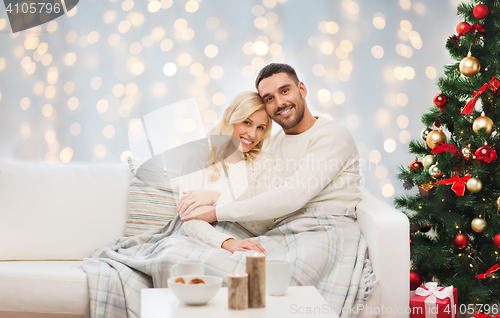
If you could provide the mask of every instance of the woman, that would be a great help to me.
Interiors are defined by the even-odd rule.
[[[212,129],[210,135],[232,136],[222,146],[216,147],[212,144],[211,156],[212,166],[190,174],[181,178],[179,182],[179,191],[183,194],[178,203],[178,210],[185,208],[195,201],[210,205],[227,203],[233,200],[242,200],[266,191],[271,187],[275,175],[274,162],[270,156],[262,151],[263,144],[269,141],[272,122],[259,95],[254,92],[242,92],[234,97],[224,112],[221,122]],[[260,244],[250,239],[236,240],[233,236],[220,232],[205,221],[192,220],[182,224],[181,231],[186,235],[200,240],[214,247],[221,247],[231,252],[255,250],[266,253]],[[261,235],[267,232],[274,223],[274,219],[262,221],[248,222],[238,222],[242,227],[255,236]]]

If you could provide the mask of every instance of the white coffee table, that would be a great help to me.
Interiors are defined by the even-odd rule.
[[[285,296],[266,296],[266,308],[239,310],[228,310],[228,302],[227,287],[222,287],[214,298],[207,305],[199,306],[189,306],[180,301],[168,288],[163,288],[141,289],[141,318],[188,318],[192,317],[215,318],[224,318],[229,317],[248,318],[267,317],[271,318],[298,317],[331,317],[338,318],[331,308],[314,286],[290,286]]]

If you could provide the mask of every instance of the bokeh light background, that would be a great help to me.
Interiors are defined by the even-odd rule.
[[[415,158],[408,154],[408,142],[419,137],[424,128],[420,120],[421,114],[433,106],[432,99],[439,92],[435,82],[443,73],[443,66],[452,62],[445,49],[446,39],[454,33],[459,17],[455,13],[459,0],[317,0],[313,1],[295,0],[232,1],[228,0],[85,0],[66,15],[36,28],[11,35],[5,8],[0,9],[0,157],[34,161],[59,162],[125,162],[129,154],[127,132],[134,121],[150,112],[180,100],[195,96],[207,131],[214,124],[233,95],[242,90],[254,90],[254,79],[261,67],[270,62],[286,62],[293,66],[308,89],[307,101],[312,112],[339,120],[352,131],[361,154],[364,187],[391,204],[395,196],[405,192],[396,177],[399,165],[407,165]]]

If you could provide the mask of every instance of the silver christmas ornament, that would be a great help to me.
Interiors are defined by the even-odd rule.
[[[471,151],[469,147],[464,147],[462,150],[462,154],[465,159],[469,159],[471,155]]]
[[[426,128],[421,132],[421,136],[424,141],[426,141],[427,137],[427,135],[433,130],[430,128]]]
[[[429,169],[429,174],[435,179],[443,175],[443,174],[439,168],[436,164],[433,164]]]

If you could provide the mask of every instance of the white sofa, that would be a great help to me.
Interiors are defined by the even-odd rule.
[[[132,177],[127,164],[49,164],[0,159],[0,317],[83,317],[88,309],[87,277],[81,268],[82,259],[89,256],[91,251],[102,246],[110,240],[122,236],[128,211],[128,188]],[[398,308],[406,309],[409,303],[409,230],[408,219],[400,212],[365,192],[357,210],[359,223],[369,246],[371,262],[379,281],[381,305],[381,317],[408,317],[407,313],[397,314]]]

